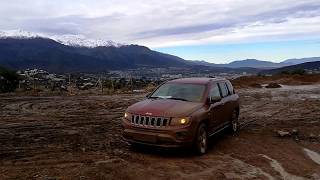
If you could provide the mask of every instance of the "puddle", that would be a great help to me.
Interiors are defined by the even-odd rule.
[[[266,155],[261,155],[265,158],[271,161],[270,163],[271,167],[281,175],[281,179],[286,180],[304,180],[305,178],[297,176],[294,175],[287,172],[279,162],[274,159],[273,159]]]
[[[312,160],[319,165],[320,165],[320,154],[319,154],[316,152],[310,150],[306,148],[303,149],[307,156]]]

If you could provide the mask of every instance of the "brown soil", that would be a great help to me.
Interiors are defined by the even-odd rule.
[[[284,86],[278,89],[238,89],[241,99],[241,114],[240,119],[242,127],[238,135],[232,135],[225,132],[219,134],[210,140],[210,148],[208,154],[201,156],[197,156],[187,149],[167,149],[147,147],[131,148],[121,137],[120,119],[127,106],[143,98],[143,95],[86,96],[54,97],[0,97],[0,179],[162,179],[302,179],[320,179],[320,164],[315,160],[320,153],[320,85],[309,85],[307,86]],[[278,130],[292,132],[292,130],[298,131],[297,135],[282,138],[277,135]],[[315,153],[312,158],[305,153],[310,151]]]
[[[265,76],[244,76],[236,79],[232,81],[232,82],[236,88],[259,87],[259,83],[260,85],[264,84],[275,83],[287,85],[308,85],[316,83],[320,83],[320,74],[312,74],[310,75],[285,75]]]

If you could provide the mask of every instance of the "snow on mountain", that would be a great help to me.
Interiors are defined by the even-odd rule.
[[[99,40],[89,39],[82,35],[54,35],[52,36],[38,33],[34,33],[26,31],[20,30],[10,30],[8,31],[0,31],[0,39],[9,38],[15,38],[24,39],[37,38],[41,37],[42,38],[46,38],[54,40],[60,43],[68,46],[83,47],[88,47],[92,48],[102,46],[111,47],[119,47],[123,46],[123,44],[112,42],[114,41],[106,40]]]
[[[112,41],[99,40],[89,39],[82,35],[63,35],[61,36],[53,36],[50,38],[65,45],[80,47],[91,47],[91,48],[100,46],[104,46],[111,47],[109,46],[119,47],[123,45]]]
[[[31,38],[42,37],[39,35],[31,32],[20,30],[10,30],[8,31],[0,31],[0,38],[9,38],[7,37],[16,38]]]

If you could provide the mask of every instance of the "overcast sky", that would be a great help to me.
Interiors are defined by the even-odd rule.
[[[0,30],[7,30],[20,29],[28,31],[54,35],[79,34],[95,39],[106,39],[124,43],[134,43],[144,45],[156,50],[173,54],[186,59],[203,60],[219,63],[228,62],[236,59],[255,58],[274,61],[280,61],[288,58],[301,57],[320,56],[320,0],[9,0],[0,0]]]

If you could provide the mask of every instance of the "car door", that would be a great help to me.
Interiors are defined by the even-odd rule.
[[[224,112],[222,98],[221,100],[210,104],[209,111],[209,117],[210,121],[209,126],[210,134],[215,132],[217,129],[221,128],[221,123],[223,123],[225,121],[224,116]],[[208,94],[208,98],[217,98],[217,97],[221,98],[221,92],[219,87],[217,83],[212,83]]]
[[[230,99],[229,97],[230,103],[230,109],[231,113],[238,108],[239,108],[239,96],[236,94],[234,89],[230,81],[226,81],[227,86],[230,94]]]
[[[224,125],[228,124],[231,119],[232,115],[232,101],[231,92],[230,92],[228,87],[225,81],[221,81],[223,82],[219,82],[218,84],[221,91],[222,98],[223,114],[223,122],[220,123]]]

